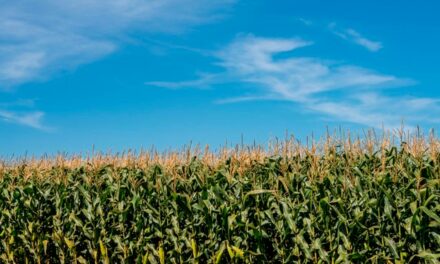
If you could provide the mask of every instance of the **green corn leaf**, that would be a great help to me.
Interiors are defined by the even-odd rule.
[[[440,217],[436,214],[427,208],[423,206],[421,206],[420,209],[422,211],[428,216],[433,219],[438,223],[440,223]]]
[[[386,244],[386,245],[389,249],[395,259],[399,258],[399,254],[397,250],[395,242],[392,239],[385,237],[383,238]]]

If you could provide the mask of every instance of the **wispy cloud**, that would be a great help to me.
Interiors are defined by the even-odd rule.
[[[216,83],[220,83],[224,82],[224,78],[223,80],[220,75],[216,74],[200,74],[200,76],[198,79],[186,81],[173,82],[161,81],[155,81],[145,82],[146,85],[150,86],[154,86],[171,89],[192,88],[207,88]]]
[[[46,79],[61,70],[70,70],[82,64],[88,63],[103,57],[116,51],[132,33],[141,32],[146,33],[155,32],[173,34],[179,34],[195,25],[209,22],[222,18],[218,14],[220,10],[231,6],[235,0],[116,0],[112,1],[98,0],[50,0],[30,1],[20,0],[14,1],[0,0],[0,91],[15,86],[31,81]],[[40,111],[18,111],[8,103],[1,103],[0,108],[0,120],[44,130],[48,130],[42,123],[44,113]]]
[[[0,102],[0,108],[4,108],[19,107],[31,108],[35,106],[35,99],[21,99],[21,98],[14,101],[2,102]]]
[[[244,96],[229,98],[216,100],[215,103],[218,104],[229,104],[246,102],[251,101],[265,101],[269,100],[278,101],[282,101],[286,100],[286,99],[279,97],[266,95],[260,96],[247,95],[249,96]]]
[[[313,21],[302,17],[298,17],[296,20],[306,26],[310,26],[313,25]]]
[[[371,40],[365,37],[355,30],[350,28],[346,29],[339,29],[334,22],[329,25],[329,28],[333,34],[345,40],[352,42],[365,48],[372,52],[376,52],[383,48],[383,44],[380,42]]]
[[[438,99],[388,95],[388,88],[398,88],[403,93],[406,86],[415,84],[413,80],[397,77],[393,75],[379,73],[370,69],[348,64],[333,63],[319,58],[295,56],[294,52],[298,49],[312,45],[314,43],[295,38],[291,39],[281,38],[263,38],[250,35],[245,35],[239,37],[227,46],[214,54],[217,60],[216,65],[222,67],[221,78],[212,78],[216,81],[209,84],[209,80],[200,80],[205,86],[218,84],[218,79],[224,82],[251,83],[252,91],[247,88],[243,88],[246,94],[241,97],[220,100],[216,103],[235,103],[253,100],[287,100],[297,104],[307,111],[311,111],[334,120],[356,123],[373,127],[398,127],[403,119],[409,122],[437,122],[432,116],[440,114],[440,105]],[[281,58],[275,57],[280,53],[288,54],[292,54]],[[178,82],[173,88],[184,86],[185,82]],[[192,85],[196,85],[198,81],[192,81]]]
[[[29,1],[20,0],[14,1],[0,0],[0,66],[0,89],[35,80],[46,78],[59,70],[72,68],[84,63],[91,62],[115,51],[119,46],[124,36],[128,36],[133,32],[144,32],[179,33],[188,29],[195,25],[221,18],[216,11],[231,6],[234,0],[163,0],[159,1],[149,0],[116,0],[112,1],[98,0],[51,0]]]
[[[54,129],[45,125],[43,121],[45,114],[44,112],[35,109],[35,105],[36,99],[18,99],[14,101],[0,102],[0,121],[21,125],[44,131],[48,132]]]
[[[30,127],[41,130],[48,131],[51,129],[43,125],[42,120],[44,116],[44,113],[39,111],[34,111],[20,112],[14,111],[0,110],[0,120],[7,122],[18,124]]]

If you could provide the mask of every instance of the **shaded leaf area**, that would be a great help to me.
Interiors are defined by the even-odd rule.
[[[212,168],[195,157],[186,165],[176,165],[173,175],[159,166],[149,166],[146,170],[134,167],[121,168],[108,165],[97,168],[79,167],[75,169],[56,167],[48,171],[47,180],[20,175],[20,169],[6,171],[0,181],[0,258],[2,263],[351,263],[436,263],[440,256],[440,196],[439,157],[424,156],[416,157],[403,150],[391,148],[379,154],[350,156],[343,152],[331,152],[318,158],[312,155],[266,158],[263,163],[255,161],[248,169],[238,172],[232,169],[234,162],[232,158]],[[55,175],[63,175],[58,182],[53,180]]]

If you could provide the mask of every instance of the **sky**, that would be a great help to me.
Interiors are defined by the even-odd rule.
[[[214,147],[242,142],[264,144],[267,140],[292,134],[299,138],[333,129],[360,131],[367,129],[397,129],[404,123],[407,128],[437,129],[440,121],[440,51],[440,5],[439,1],[351,0],[320,1],[314,0],[265,1],[261,0],[38,0],[0,0],[0,157],[65,153],[76,154],[93,151],[116,152],[154,148],[161,150],[177,149],[189,144],[209,144]]]

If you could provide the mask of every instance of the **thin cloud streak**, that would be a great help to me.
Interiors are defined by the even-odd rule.
[[[230,104],[246,102],[255,101],[269,101],[267,100],[276,101],[285,101],[286,99],[280,97],[270,96],[243,96],[239,97],[236,97],[223,99],[217,100],[213,103],[221,105],[222,104]]]
[[[0,120],[2,120],[6,122],[18,124],[45,131],[49,131],[52,129],[48,127],[47,127],[42,124],[42,120],[44,116],[44,112],[38,111],[34,111],[20,112],[4,110],[0,110]]]
[[[335,23],[331,23],[329,26],[330,31],[335,35],[343,39],[351,42],[363,47],[372,52],[376,52],[382,49],[384,45],[380,42],[371,40],[365,37],[355,30],[350,28],[346,29],[342,29],[342,30],[338,28],[337,27]]]
[[[248,94],[241,97],[220,100],[216,103],[235,103],[256,100],[273,100],[273,98],[290,101],[297,104],[303,109],[334,120],[360,124],[372,127],[380,128],[384,125],[391,128],[399,127],[403,119],[410,122],[416,121],[437,122],[432,117],[433,110],[440,115],[439,99],[401,96],[389,96],[386,92],[388,88],[397,88],[402,89],[406,86],[415,84],[413,80],[401,78],[391,75],[384,74],[354,65],[333,63],[317,58],[295,56],[285,57],[281,59],[275,58],[276,54],[288,52],[294,54],[295,50],[312,45],[313,43],[299,39],[269,38],[256,37],[252,35],[242,35],[223,49],[214,54],[218,60],[217,65],[223,68],[224,72],[220,73],[223,78],[212,78],[217,81],[210,83],[206,80],[200,79],[204,86],[219,84],[218,79],[231,83],[252,83],[253,91],[242,91]],[[183,87],[186,82],[177,82],[173,88]],[[192,81],[193,86],[198,81]]]
[[[364,47],[373,52],[376,52],[383,48],[383,46],[381,42],[375,41],[370,40],[364,37],[359,33],[356,31],[352,29],[347,29],[346,33],[351,37],[353,41],[359,45]]]
[[[149,86],[153,86],[170,89],[194,88],[208,88],[214,84],[217,83],[221,83],[225,80],[222,80],[220,75],[216,74],[201,74],[201,77],[197,79],[193,80],[185,81],[174,82],[156,81],[145,82],[144,84]]]

